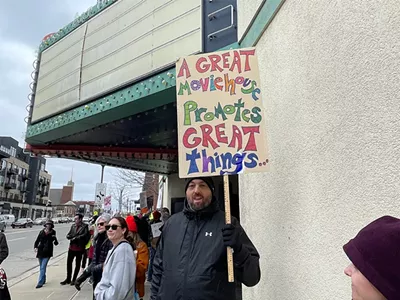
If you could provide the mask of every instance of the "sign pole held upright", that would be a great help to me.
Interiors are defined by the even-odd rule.
[[[226,224],[231,224],[231,216],[230,201],[229,180],[229,176],[225,174],[223,177],[224,183],[224,192],[225,214]],[[228,282],[234,282],[234,276],[233,255],[233,250],[231,247],[227,247],[227,257],[228,277]]]
[[[195,178],[213,176],[222,176],[224,181],[225,209],[225,224],[231,224],[229,176],[234,175],[269,171],[269,159],[266,135],[265,112],[261,95],[262,89],[256,52],[256,48],[240,48],[187,56],[178,59],[176,63],[176,81],[179,178]],[[227,246],[227,270],[229,282],[234,282],[233,250]],[[226,248],[221,248],[224,255]]]

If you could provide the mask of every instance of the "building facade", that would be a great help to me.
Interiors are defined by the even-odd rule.
[[[0,210],[2,214],[13,214],[16,218],[23,217],[28,217],[33,219],[37,217],[44,217],[48,215],[46,212],[51,210],[51,202],[49,202],[49,192],[51,181],[51,176],[46,170],[46,160],[42,157],[32,157],[28,154],[24,153],[22,148],[18,145],[18,141],[10,137],[0,137],[0,156],[1,161],[0,178]]]
[[[243,287],[243,299],[273,299],[298,300],[351,298],[350,281],[342,272],[349,262],[341,247],[370,221],[385,214],[399,216],[400,166],[396,163],[400,160],[399,99],[399,46],[400,21],[397,1],[306,1],[286,0],[140,1],[147,4],[136,8],[133,0],[115,0],[92,9],[76,21],[66,26],[48,41],[44,41],[39,49],[41,61],[35,100],[26,137],[32,153],[69,158],[160,174],[167,176],[161,197],[173,212],[181,210],[184,196],[184,180],[177,177],[178,167],[175,62],[177,57],[216,50],[255,47],[259,62],[262,97],[267,122],[266,135],[269,147],[270,172],[239,175],[236,182],[232,179],[232,194],[238,194],[236,214],[259,251],[262,276],[259,284],[252,288]],[[221,178],[216,177],[218,198],[221,199]],[[141,205],[147,206],[147,195],[143,194]],[[69,77],[68,85],[58,79]]]
[[[142,191],[140,194],[140,207],[142,208],[146,207],[149,209],[155,209],[157,208],[157,204],[159,189],[159,175],[154,173],[146,172],[144,175],[143,185],[142,187]]]

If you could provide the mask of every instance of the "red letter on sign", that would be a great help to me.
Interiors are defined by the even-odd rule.
[[[216,125],[215,128],[217,141],[220,143],[224,143],[226,144],[228,143],[228,139],[225,134],[225,125],[223,122],[222,124]]]
[[[243,133],[245,135],[249,133],[250,134],[245,148],[244,151],[257,151],[257,147],[254,134],[257,133],[259,133],[259,126],[251,126],[247,127],[242,127]]]
[[[241,132],[237,126],[235,125],[233,125],[232,128],[232,136],[231,143],[230,141],[229,147],[235,148],[238,150],[242,149],[242,136]],[[236,148],[236,139],[238,141],[238,145]]]
[[[193,139],[193,143],[190,143],[189,141],[189,137],[193,134],[197,134],[197,130],[194,128],[188,128],[185,132],[183,136],[183,143],[186,148],[194,148],[198,146],[201,142],[201,139],[198,137],[194,137]]]
[[[201,57],[197,60],[196,65],[196,69],[199,73],[203,73],[208,71],[210,66],[210,64],[206,64],[200,65],[203,63],[207,61],[208,60],[204,57]]]
[[[209,57],[211,64],[211,71],[213,71],[213,72],[217,70],[220,72],[224,71],[223,70],[218,64],[221,60],[221,57],[219,55],[213,54],[211,55],[209,55]]]
[[[253,50],[240,50],[240,54],[243,55],[245,55],[245,70],[243,71],[249,71],[251,70],[250,65],[249,58],[250,54],[252,56],[254,56],[255,52],[255,49],[251,49]]]
[[[209,142],[210,143],[212,148],[215,149],[219,147],[219,146],[213,139],[210,135],[211,134],[213,130],[212,126],[211,126],[207,124],[203,124],[205,125],[201,125],[200,127],[202,131],[202,140],[203,138],[202,145],[204,147],[208,147]]]
[[[191,76],[189,68],[185,59],[184,59],[179,71],[178,76],[176,77],[180,77],[184,76],[184,71],[186,71],[186,78],[189,78]]]

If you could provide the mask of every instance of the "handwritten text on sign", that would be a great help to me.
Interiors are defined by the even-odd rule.
[[[178,122],[179,156],[179,171],[180,177],[208,176],[247,172],[266,171],[268,167],[268,161],[263,109],[257,60],[255,49],[251,48],[191,56],[180,59],[177,63],[177,100]]]

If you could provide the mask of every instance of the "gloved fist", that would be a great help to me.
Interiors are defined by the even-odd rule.
[[[227,224],[223,227],[222,232],[224,244],[226,247],[230,247],[236,252],[240,251],[242,247],[242,245],[239,238],[240,232],[239,228],[238,228],[231,224]]]

